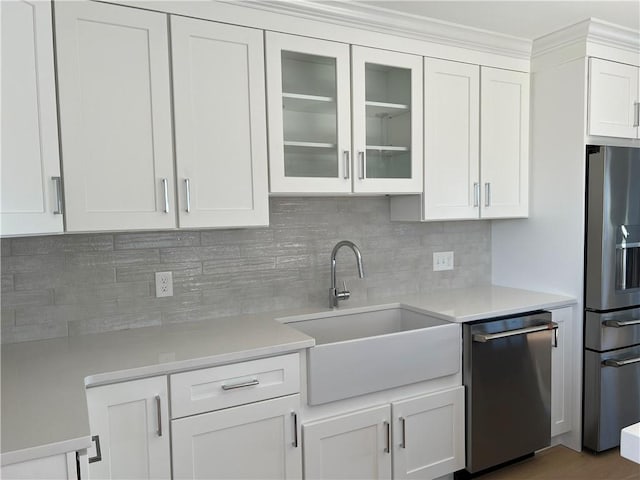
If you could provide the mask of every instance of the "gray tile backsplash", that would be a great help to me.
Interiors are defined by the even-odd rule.
[[[8,343],[196,320],[297,307],[326,307],[329,282],[329,255],[336,242],[343,239],[353,240],[362,250],[366,277],[358,280],[353,252],[343,248],[338,255],[338,278],[346,280],[353,299],[490,283],[490,223],[486,221],[418,223],[398,223],[389,221],[389,200],[385,197],[358,197],[354,198],[272,198],[270,227],[253,229],[66,235],[2,239],[0,267],[2,282],[2,343]],[[154,275],[156,271],[173,271],[174,297],[155,298]],[[452,249],[455,253],[455,270],[442,272],[432,272],[432,252]]]

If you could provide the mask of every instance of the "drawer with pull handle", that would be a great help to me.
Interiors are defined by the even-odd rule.
[[[172,417],[173,419],[248,403],[300,392],[299,355],[295,353],[198,370],[170,375]]]

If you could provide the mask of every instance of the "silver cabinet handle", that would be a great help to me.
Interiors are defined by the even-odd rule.
[[[400,417],[399,419],[402,425],[402,442],[400,445],[401,449],[406,449],[406,420],[404,417]]]
[[[636,325],[640,325],[640,319],[635,320],[622,321],[614,320],[608,320],[603,322],[604,325],[608,327],[619,328]]]
[[[488,182],[486,183],[485,184],[485,201],[484,205],[485,207],[489,207],[491,202],[491,190],[490,183]]]
[[[358,178],[362,180],[365,179],[365,161],[366,163],[365,157],[365,153],[364,151],[360,151],[358,152],[359,164],[359,176]]]
[[[637,127],[640,126],[640,102],[634,102],[634,122],[633,127]]]
[[[62,187],[61,180],[61,176],[52,176],[51,178],[54,183],[56,191],[56,207],[53,213],[59,215],[63,214]]]
[[[164,211],[165,213],[169,213],[169,199],[168,184],[168,180],[167,178],[163,178],[162,180],[164,196]]]
[[[345,179],[349,179],[350,177],[350,154],[349,150],[344,150],[343,154],[344,168],[344,174],[343,178]]]
[[[235,389],[248,387],[253,386],[255,386],[259,384],[259,380],[257,379],[253,379],[253,380],[245,382],[234,384],[228,384],[222,385],[222,389],[226,391]]]
[[[156,395],[155,397],[157,413],[157,433],[158,437],[162,437],[163,432],[162,431],[162,422],[161,403],[161,399],[160,395]]]
[[[101,452],[99,435],[95,435],[91,437],[91,441],[95,443],[96,447],[96,455],[93,457],[89,457],[88,459],[88,463],[92,463],[101,461],[102,459]]]
[[[474,202],[473,206],[475,207],[479,207],[480,197],[480,186],[478,182],[474,182],[473,186],[474,190]]]
[[[386,431],[386,445],[384,451],[386,453],[391,453],[391,437],[390,422],[385,421],[384,424]]]
[[[185,208],[186,213],[190,213],[191,209],[190,198],[191,198],[190,187],[190,180],[189,178],[185,178],[185,183],[186,203],[186,210]]]
[[[640,357],[635,357],[637,358],[626,359],[628,360],[622,360],[608,359],[603,361],[601,365],[619,368],[624,366],[633,364],[638,363],[640,363]]]
[[[475,342],[479,342],[484,343],[492,340],[531,333],[548,330],[557,329],[558,327],[557,323],[551,322],[547,324],[529,327],[513,330],[491,334],[473,334],[472,339]]]
[[[292,445],[294,448],[298,448],[299,445],[298,440],[298,430],[297,413],[295,412],[291,412],[291,414],[293,418],[294,438]]]

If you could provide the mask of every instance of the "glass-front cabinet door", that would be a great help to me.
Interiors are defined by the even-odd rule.
[[[270,180],[270,192],[275,193],[332,193],[351,192],[351,152],[349,88],[349,45],[289,35],[267,32],[266,37]]]
[[[352,94],[353,122],[354,192],[387,193],[421,193],[423,188],[422,173],[422,57],[363,47],[352,46]]]

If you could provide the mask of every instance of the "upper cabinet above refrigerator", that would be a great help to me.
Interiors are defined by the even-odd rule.
[[[349,45],[327,41],[267,32],[266,37],[267,65],[267,86],[270,162],[270,192],[278,194],[383,193],[419,193],[422,189],[422,138],[421,134],[422,70],[421,57],[353,46],[350,56]]]

